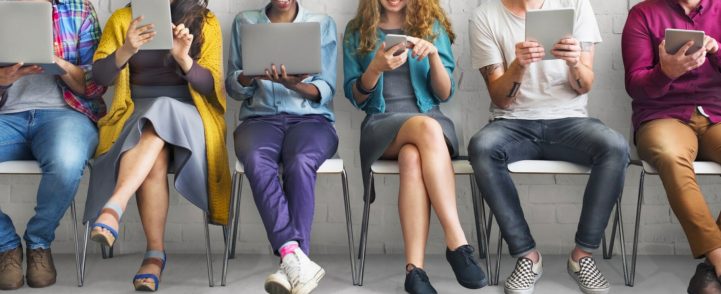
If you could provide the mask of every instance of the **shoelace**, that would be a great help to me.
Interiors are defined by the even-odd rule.
[[[295,285],[300,282],[300,267],[299,265],[300,261],[298,257],[294,254],[293,255],[294,259],[291,260],[293,264],[289,264],[285,262],[282,265],[292,285]]]
[[[4,272],[5,271],[10,267],[19,268],[22,266],[18,263],[16,261],[12,255],[15,254],[14,250],[10,250],[0,254],[0,271]]]
[[[48,267],[46,258],[44,258],[44,252],[47,250],[43,249],[37,249],[33,250],[29,250],[28,262],[28,266],[32,266],[40,268],[40,267],[44,268]]]

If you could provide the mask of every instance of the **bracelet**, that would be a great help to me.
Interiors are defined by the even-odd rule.
[[[363,82],[359,79],[358,79],[355,84],[356,88],[358,92],[365,96],[372,94],[377,88],[378,84],[375,85],[374,88],[373,88],[369,90],[365,89],[361,84]]]

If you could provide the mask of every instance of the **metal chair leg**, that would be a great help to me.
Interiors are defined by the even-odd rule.
[[[85,225],[85,231],[83,241],[82,255],[81,262],[81,283],[84,284],[85,273],[86,265],[87,247],[88,243],[90,230],[90,226],[89,222],[85,222],[84,227]]]
[[[208,214],[204,211],[203,217],[205,228],[206,250],[206,254],[208,274],[209,287],[214,287],[213,266],[212,262],[211,249],[209,229],[209,219]]]
[[[79,240],[78,233],[77,217],[75,201],[74,199],[71,203],[71,216],[73,224],[74,233],[75,249],[75,259],[76,265],[77,283],[78,287],[82,287],[83,285],[81,269],[81,257]]]
[[[346,224],[348,243],[349,254],[350,260],[352,280],[353,285],[357,285],[357,277],[355,259],[354,237],[352,223],[352,213],[350,201],[350,197],[348,183],[347,173],[344,167],[341,173],[341,178],[343,191],[345,211],[346,220]]]
[[[499,283],[499,279],[501,266],[503,242],[502,238],[502,234],[499,227],[498,237],[497,252],[497,256],[495,272],[495,278],[494,285],[498,285]]]
[[[237,201],[238,193],[237,195],[238,186],[237,188],[239,174],[235,171],[232,182],[232,187],[229,211],[228,225],[224,226],[223,227],[225,245],[224,250],[224,254],[222,268],[221,286],[226,286],[227,274],[227,270],[229,258],[231,247],[231,243],[234,242],[231,238],[233,235],[233,231],[236,217],[238,212],[235,209],[235,201]]]
[[[235,215],[232,233],[231,245],[231,249],[229,257],[230,259],[234,259],[236,254],[236,249],[238,233],[239,221],[239,215],[242,196],[243,187],[244,175],[239,173],[238,180],[238,189],[237,198],[235,204],[235,210],[236,214]]]
[[[357,286],[363,286],[365,263],[367,247],[367,238],[369,226],[369,222],[370,202],[371,196],[374,192],[372,191],[374,178],[373,172],[370,173],[370,178],[366,192],[364,196],[364,208],[359,249],[359,261],[357,273]]]
[[[609,240],[605,239],[605,235],[604,233],[603,248],[603,258],[608,260],[612,258],[614,249],[615,242],[615,238],[617,231],[618,226],[619,228],[619,217],[617,213],[614,217],[614,221],[613,222],[611,235]],[[620,209],[620,202],[618,202],[617,205],[617,209]],[[606,241],[610,243],[606,246]]]
[[[627,285],[630,287],[634,287],[636,268],[638,247],[638,243],[640,222],[643,201],[644,199],[644,184],[646,172],[642,170],[640,177],[638,198],[634,233],[632,253],[631,263],[629,277]]]
[[[619,242],[621,253],[621,258],[622,266],[624,277],[625,284],[629,286],[629,276],[628,271],[626,251],[625,244],[625,237],[623,225],[623,219],[621,205],[621,197],[619,197],[617,201],[616,208],[616,217],[618,220],[617,224],[618,228],[619,236]]]
[[[492,284],[492,275],[490,261],[490,251],[487,236],[488,232],[485,226],[485,201],[481,200],[479,202],[480,193],[478,190],[477,185],[473,176],[470,176],[471,183],[472,197],[474,209],[475,223],[478,241],[479,243],[479,255],[485,260],[486,272],[489,279],[489,284]],[[480,203],[481,207],[478,207]]]

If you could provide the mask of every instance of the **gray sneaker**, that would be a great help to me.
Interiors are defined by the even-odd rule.
[[[523,257],[518,259],[514,270],[504,283],[504,292],[507,294],[528,294],[533,293],[535,284],[539,280],[542,275],[543,270],[542,267],[542,258],[539,252],[539,262],[534,264],[531,259]]]
[[[599,271],[593,258],[589,256],[581,258],[578,262],[574,262],[570,256],[567,265],[567,270],[569,274],[576,282],[583,293],[590,294],[604,294],[610,292],[610,285],[600,271]]]

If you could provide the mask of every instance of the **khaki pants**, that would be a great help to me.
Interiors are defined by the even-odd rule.
[[[700,190],[693,168],[693,163],[697,158],[701,160],[708,160],[721,163],[721,124],[714,125],[705,117],[696,112],[688,123],[673,119],[661,119],[648,122],[642,125],[636,135],[638,149],[641,159],[653,165],[658,171],[666,191],[669,202],[684,230],[695,258],[700,258],[710,251],[721,247],[721,216],[715,221]]]

